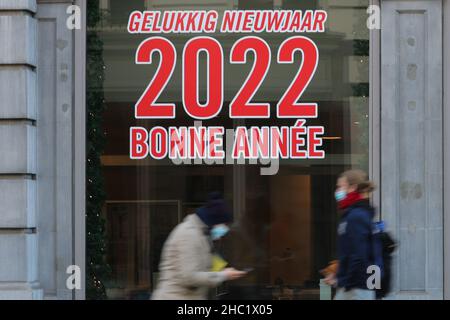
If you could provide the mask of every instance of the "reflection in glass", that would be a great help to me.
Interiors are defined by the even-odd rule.
[[[319,270],[334,258],[337,216],[333,195],[337,174],[349,168],[358,167],[368,170],[368,113],[369,33],[365,26],[367,1],[340,2],[331,0],[305,1],[239,1],[237,9],[325,9],[328,13],[327,32],[320,34],[305,34],[316,42],[321,53],[317,73],[301,100],[319,102],[319,118],[308,120],[308,124],[325,126],[324,148],[327,155],[325,160],[281,160],[278,175],[262,177],[259,165],[176,165],[166,160],[129,160],[128,130],[130,126],[192,126],[194,121],[184,113],[181,103],[181,64],[179,60],[173,77],[159,100],[177,103],[177,118],[173,120],[134,120],[134,105],[147,85],[157,65],[137,66],[134,62],[135,51],[145,36],[127,34],[125,27],[129,13],[134,10],[154,10],[184,8],[189,1],[178,0],[163,8],[160,1],[132,1],[112,0],[99,2],[103,11],[102,20],[92,31],[98,32],[103,42],[103,57],[105,64],[104,94],[105,98],[104,129],[107,134],[107,144],[102,159],[107,199],[103,212],[107,222],[108,248],[107,258],[113,270],[112,278],[107,285],[109,298],[148,299],[157,281],[159,256],[162,244],[173,227],[204,202],[208,192],[215,190],[222,192],[233,207],[235,220],[232,230],[217,246],[231,264],[238,268],[254,268],[247,278],[231,283],[226,283],[212,293],[212,298],[263,299],[319,299]],[[212,120],[204,121],[203,125],[220,125],[231,129],[237,125],[293,125],[293,120],[277,119],[234,121],[228,118],[228,105],[248,75],[253,59],[249,57],[248,64],[236,66],[225,62],[225,91],[226,101],[222,113]],[[267,77],[253,101],[271,102],[273,116],[277,101],[293,79],[297,70],[291,65],[280,65],[273,61]],[[257,34],[268,41],[274,58],[280,43],[289,36],[284,34]],[[228,61],[229,49],[239,36],[214,34],[225,48],[225,61]],[[165,35],[173,41],[179,54],[189,37],[185,35]],[[214,9],[204,0],[205,5],[189,6],[189,9]],[[202,77],[200,94],[205,95],[204,77]],[[234,0],[228,5],[216,10],[233,9]],[[202,59],[200,74],[205,75],[205,63]]]

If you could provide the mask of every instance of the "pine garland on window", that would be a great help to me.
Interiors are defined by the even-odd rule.
[[[352,96],[365,99],[356,103],[355,107],[355,111],[358,115],[357,123],[360,129],[357,140],[359,143],[361,150],[366,151],[358,163],[358,167],[368,172],[369,168],[369,134],[369,102],[370,88],[369,83],[362,82],[351,85],[352,91]],[[367,63],[370,52],[370,45],[369,40],[354,39],[353,42],[353,55],[359,57],[360,61],[359,71],[362,75],[368,68],[368,63]],[[366,23],[363,21],[359,23]]]
[[[98,0],[88,0],[87,5],[87,68],[86,72],[87,80],[87,110],[86,183],[86,298],[98,300],[107,298],[104,283],[110,275],[110,268],[105,259],[106,248],[105,223],[101,213],[105,198],[104,183],[100,157],[103,152],[105,143],[105,136],[102,126],[102,120],[104,109],[103,82],[104,77],[103,44],[94,28],[100,20],[100,13]]]

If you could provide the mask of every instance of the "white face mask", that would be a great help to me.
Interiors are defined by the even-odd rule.
[[[224,236],[229,230],[229,227],[224,224],[214,226],[211,230],[211,236],[212,240],[217,240]]]

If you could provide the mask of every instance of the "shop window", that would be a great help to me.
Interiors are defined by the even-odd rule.
[[[231,233],[218,245],[230,264],[238,268],[254,267],[251,276],[219,288],[220,297],[243,299],[261,298],[268,299],[319,299],[319,270],[335,257],[337,212],[334,197],[335,181],[340,172],[350,168],[368,168],[369,150],[369,98],[368,85],[369,63],[369,34],[365,27],[367,1],[357,1],[358,6],[340,5],[338,1],[297,1],[283,0],[281,9],[325,9],[329,14],[326,33],[305,34],[316,42],[320,53],[320,60],[316,74],[302,98],[303,102],[313,101],[319,104],[319,118],[308,120],[311,125],[325,126],[324,146],[326,158],[322,160],[281,160],[279,172],[272,176],[261,176],[260,166],[247,164],[177,165],[168,160],[129,160],[129,128],[136,125],[148,128],[156,126],[193,126],[193,121],[181,111],[181,71],[177,69],[159,100],[173,102],[179,111],[175,120],[135,120],[133,107],[147,85],[155,66],[135,65],[135,52],[144,37],[133,35],[124,35],[123,30],[108,28],[92,30],[102,43],[101,58],[97,56],[99,42],[88,42],[88,59],[99,59],[104,75],[99,83],[98,73],[88,71],[88,96],[100,94],[103,102],[102,129],[105,133],[105,147],[101,155],[101,174],[104,179],[104,192],[106,200],[103,208],[108,240],[107,260],[112,270],[112,276],[106,284],[108,298],[147,299],[155,288],[161,247],[173,227],[203,204],[209,191],[221,191],[234,210],[235,222]],[[292,125],[292,120],[273,117],[264,120],[248,119],[240,121],[229,119],[227,106],[250,70],[250,65],[229,66],[226,61],[225,98],[223,111],[216,117],[202,123],[208,126],[219,125],[230,129],[239,124],[249,126]],[[267,77],[253,100],[270,102],[273,116],[281,92],[288,87],[297,72],[292,66],[273,63]],[[125,24],[131,11],[144,9],[143,1],[110,0],[111,20],[115,24]],[[273,9],[273,1],[239,1],[239,9]],[[274,53],[288,35],[284,34],[258,35],[266,38]],[[191,35],[169,35],[179,51]],[[220,40],[231,44],[237,35],[221,35]],[[200,58],[201,74],[205,74],[204,58]],[[201,6],[190,9],[205,9]]]

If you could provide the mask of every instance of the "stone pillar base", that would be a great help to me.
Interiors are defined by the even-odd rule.
[[[40,287],[38,283],[10,283],[6,284],[2,283],[4,284],[0,284],[0,300],[41,300],[44,298],[43,291]]]

